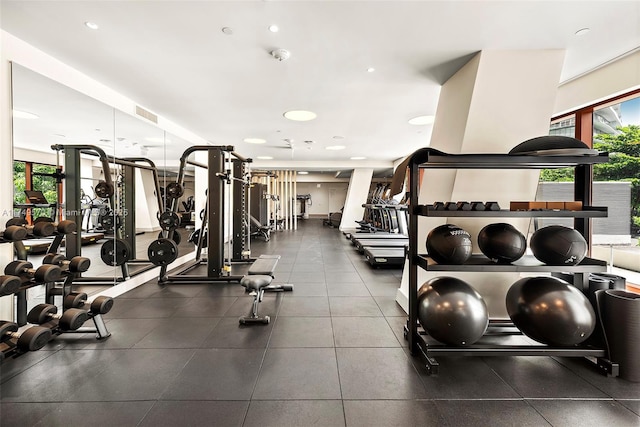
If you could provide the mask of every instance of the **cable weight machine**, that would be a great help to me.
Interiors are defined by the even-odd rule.
[[[167,223],[163,227],[163,236],[150,244],[148,251],[149,259],[156,265],[160,266],[159,283],[239,282],[244,275],[231,275],[231,263],[239,252],[239,259],[246,260],[242,244],[232,249],[230,241],[242,241],[243,227],[239,223],[238,228],[232,229],[232,221],[228,220],[225,224],[225,186],[232,182],[242,182],[241,188],[248,184],[246,177],[246,164],[252,161],[234,152],[234,146],[193,146],[184,151],[181,157],[177,181],[167,186],[166,196],[172,199],[168,210],[162,213],[160,220],[166,219]],[[208,170],[208,186],[206,202],[195,261],[171,275],[167,274],[168,265],[178,258],[178,250],[172,235],[180,224],[177,214],[178,198],[182,188],[187,164]],[[206,152],[208,157],[207,164],[189,160],[189,156],[196,152]],[[206,276],[187,273],[206,263],[207,272]],[[234,206],[244,210],[243,195],[238,189],[236,196],[237,200]],[[228,248],[229,258],[225,259],[225,225],[228,227],[229,246]],[[203,259],[201,251],[205,244],[206,237],[207,256]],[[226,162],[234,167],[234,171],[225,168]]]

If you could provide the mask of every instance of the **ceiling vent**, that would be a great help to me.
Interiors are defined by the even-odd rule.
[[[158,123],[158,116],[148,111],[139,106],[136,106],[136,114],[156,124]]]

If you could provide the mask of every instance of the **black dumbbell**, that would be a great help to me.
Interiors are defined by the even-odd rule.
[[[4,296],[12,294],[18,291],[22,283],[19,277],[11,275],[0,275],[0,296]]]
[[[18,276],[22,279],[34,279],[40,283],[48,283],[53,282],[59,279],[62,271],[57,265],[42,265],[36,269],[34,269],[32,263],[25,261],[13,261],[6,266],[4,271],[6,275]]]
[[[24,219],[20,218],[13,218],[6,222],[6,227],[13,226],[21,226],[25,228],[28,234],[32,235],[36,237],[48,237],[53,235],[56,231],[56,226],[52,223],[50,219],[46,218],[46,221],[40,218],[36,219],[33,226],[28,225]]]
[[[23,240],[27,238],[27,231],[24,227],[17,225],[8,225],[2,233],[1,237],[3,241],[8,242],[12,242],[19,241]]]
[[[38,326],[33,326],[18,334],[18,326],[16,323],[4,321],[0,321],[0,342],[5,342],[12,339],[16,339],[16,346],[23,351],[35,351],[40,349],[46,345],[52,338],[52,333],[49,328]]]
[[[457,210],[464,211],[470,211],[472,208],[472,204],[466,201],[458,201],[456,205],[457,206]]]
[[[56,227],[59,234],[69,234],[74,232],[77,231],[77,225],[74,221],[68,220],[62,220],[64,221],[60,221]]]
[[[88,295],[85,293],[71,293],[65,297],[63,301],[63,307],[66,309],[74,308],[81,309],[87,309],[87,305],[89,306],[89,313],[92,315],[99,315],[107,314],[113,306],[114,301],[113,298],[105,296],[97,296],[90,304],[87,304]]]
[[[497,201],[490,201],[485,203],[485,210],[490,211],[498,211],[501,209]]]
[[[485,205],[483,202],[479,201],[473,201],[471,202],[472,210],[477,211],[484,211],[485,209]]]
[[[57,314],[58,309],[55,305],[49,304],[38,304],[27,314],[27,322],[41,325],[53,320],[58,320],[58,326],[63,330],[78,330],[89,318],[89,313],[84,310],[73,308],[65,310],[61,315]]]
[[[60,267],[64,271],[68,271],[72,273],[80,273],[85,272],[89,269],[91,262],[89,258],[78,256],[74,257],[70,260],[67,260],[64,255],[60,254],[48,253],[43,259],[42,264],[52,265],[56,265]]]

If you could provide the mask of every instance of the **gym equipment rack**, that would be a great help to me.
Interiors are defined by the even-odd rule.
[[[540,344],[515,345],[511,344],[495,344],[500,335],[513,335],[513,330],[509,333],[504,328],[514,327],[509,321],[490,319],[489,326],[490,338],[466,347],[458,347],[441,344],[419,331],[418,310],[418,268],[431,271],[478,272],[574,272],[574,286],[581,290],[588,289],[588,273],[606,272],[606,262],[588,258],[575,266],[545,266],[528,255],[512,264],[496,264],[481,255],[474,255],[465,265],[444,265],[436,263],[426,255],[418,253],[418,217],[423,216],[448,218],[453,216],[510,218],[517,217],[574,217],[574,228],[584,236],[590,248],[591,225],[590,218],[607,217],[607,207],[589,207],[592,197],[592,170],[594,164],[608,162],[608,153],[600,153],[594,156],[555,156],[491,154],[449,154],[430,148],[423,148],[414,152],[406,162],[409,169],[410,190],[409,233],[409,275],[408,298],[409,310],[408,321],[404,331],[411,354],[421,356],[425,362],[427,370],[434,374],[438,372],[438,362],[434,359],[435,355],[496,356],[512,355],[517,356],[551,356],[595,358],[597,367],[604,373],[614,376],[618,375],[618,364],[608,360],[608,350],[584,344],[572,347],[558,347]],[[420,205],[418,200],[420,177],[420,169],[531,169],[559,168],[573,166],[575,175],[575,201],[583,201],[583,211],[447,211],[435,210],[426,205]],[[404,182],[405,165],[401,165],[393,181]]]

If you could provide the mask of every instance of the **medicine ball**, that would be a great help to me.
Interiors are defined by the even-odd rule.
[[[487,329],[489,321],[488,312],[486,305],[480,294],[472,287],[464,281],[457,278],[444,276],[434,278],[422,285],[418,293],[418,319],[425,330],[435,339],[446,344],[461,346],[468,346],[480,339]]]
[[[446,224],[437,227],[430,231],[427,237],[426,246],[429,256],[438,263],[443,264],[463,264],[471,257],[472,251],[472,244],[470,234],[466,231],[453,224]]]
[[[551,225],[538,230],[531,236],[530,246],[533,253],[536,258],[548,265],[576,265],[582,261],[587,254],[588,244],[582,235],[577,231],[571,228],[559,225]]]
[[[510,224],[506,223],[494,223],[486,226],[478,233],[478,245],[483,254],[493,261],[499,263],[510,263],[517,260],[523,256],[526,250],[526,237]]]
[[[529,337],[541,343],[559,346],[569,346],[578,344],[586,340],[594,331],[596,318],[594,310],[586,297],[574,286],[558,278],[546,277],[531,277],[523,278],[515,282],[509,289],[506,296],[506,306],[508,314],[516,327]]]

